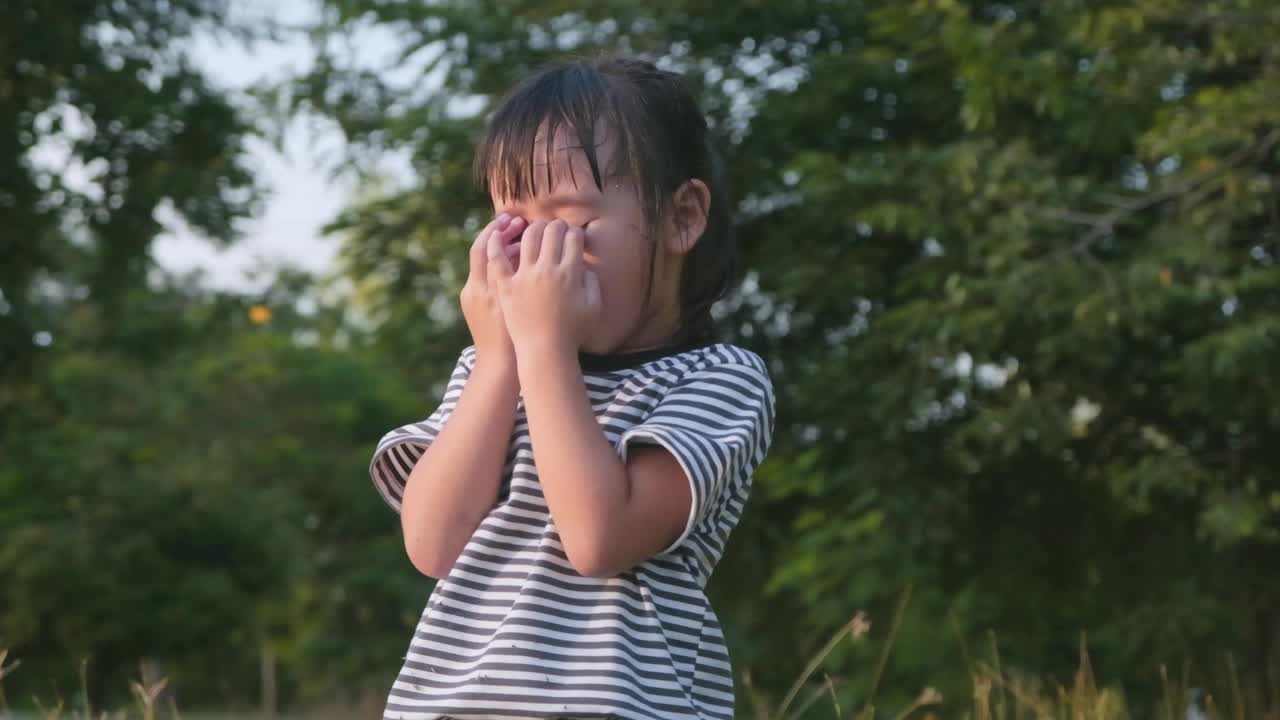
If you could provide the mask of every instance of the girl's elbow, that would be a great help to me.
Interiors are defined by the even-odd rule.
[[[608,564],[601,562],[591,562],[571,561],[571,563],[578,574],[584,577],[598,579],[609,579],[620,575],[621,571]]]
[[[422,537],[405,532],[405,548],[407,556],[414,568],[424,575],[436,579],[443,579],[448,575],[456,561],[458,553],[444,552],[444,544],[439,542],[430,542]]]
[[[578,574],[584,577],[603,579],[615,577],[627,569],[618,567],[616,559],[609,556],[607,542],[578,542],[571,546],[566,544],[565,551],[569,563]]]
[[[409,550],[408,555],[411,563],[419,572],[428,577],[439,580],[446,578],[453,566],[453,561],[444,559],[435,554],[431,554],[418,551]]]

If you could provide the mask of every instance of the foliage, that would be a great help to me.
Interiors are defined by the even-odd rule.
[[[148,250],[166,217],[182,221],[215,241],[228,242],[235,236],[236,221],[255,209],[255,187],[244,162],[244,139],[251,128],[228,97],[214,88],[186,57],[187,40],[196,32],[235,32],[227,18],[226,0],[132,0],[128,2],[72,2],[53,5],[35,0],[13,0],[0,7],[0,216],[5,231],[0,266],[0,419],[10,416],[24,382],[43,360],[39,349],[53,339],[47,334],[60,298],[71,295],[108,308],[145,282],[151,265]],[[125,344],[109,323],[98,330],[103,343]]]
[[[739,295],[723,308],[727,337],[765,354],[781,395],[778,444],[759,477],[753,506],[713,584],[741,666],[757,669],[795,663],[855,606],[883,610],[909,582],[921,589],[905,618],[895,662],[901,699],[925,682],[942,682],[950,697],[966,678],[949,659],[992,627],[1000,628],[1008,654],[1042,669],[1069,673],[1076,633],[1089,630],[1101,666],[1132,675],[1151,698],[1158,683],[1151,657],[1201,657],[1212,644],[1239,647],[1259,675],[1278,652],[1280,584],[1258,573],[1280,541],[1280,491],[1270,437],[1277,429],[1279,269],[1280,62],[1274,43],[1280,16],[1272,4],[1256,2],[957,2],[632,3],[494,2],[385,3],[351,0],[327,5],[339,32],[384,25],[402,41],[395,73],[371,73],[328,62],[292,87],[294,105],[333,117],[362,151],[410,153],[419,183],[357,204],[334,227],[345,235],[346,272],[362,281],[384,348],[440,375],[460,336],[458,316],[442,311],[464,278],[466,241],[488,211],[467,185],[469,145],[497,95],[535,65],[568,52],[635,51],[688,74],[701,93],[736,180],[741,238],[750,271]],[[855,680],[849,697],[867,688],[869,657],[851,649],[832,658]]]
[[[266,294],[286,303],[268,322],[255,326],[247,300],[169,288],[136,294],[122,323],[178,341],[169,355],[146,362],[83,340],[102,319],[88,304],[69,309],[47,372],[30,387],[23,426],[9,430],[0,446],[0,525],[11,528],[0,551],[0,574],[6,587],[0,609],[0,635],[24,657],[24,668],[14,681],[24,694],[47,695],[57,687],[72,687],[77,658],[89,659],[91,691],[122,690],[140,658],[158,658],[190,701],[242,703],[254,697],[256,658],[264,644],[272,645],[291,678],[286,697],[336,699],[331,689],[341,681],[354,698],[364,689],[358,673],[401,651],[426,585],[403,564],[393,518],[366,499],[367,488],[358,481],[386,418],[410,413],[395,400],[388,377],[356,346],[337,351],[323,333],[324,312],[307,318],[289,310],[299,299],[280,287]]]
[[[121,699],[138,658],[160,660],[184,702],[249,705],[259,689],[258,661],[278,663],[285,703],[375,697],[386,688],[429,587],[403,560],[394,521],[364,480],[369,451],[381,432],[429,411],[467,335],[455,302],[466,272],[466,247],[490,210],[468,183],[472,141],[498,96],[533,66],[567,53],[634,52],[686,73],[700,94],[730,166],[747,276],[720,312],[724,338],[758,350],[768,360],[780,398],[777,442],[711,587],[741,676],[742,708],[796,708],[824,690],[811,712],[911,707],[923,686],[940,688],[946,713],[1015,718],[1014,695],[1058,695],[1054,712],[1112,717],[1181,713],[1158,664],[1187,668],[1179,689],[1230,677],[1233,716],[1262,717],[1280,660],[1280,580],[1269,569],[1280,543],[1280,484],[1272,438],[1280,428],[1280,53],[1280,10],[1261,0],[1001,3],[958,0],[634,3],[326,0],[313,70],[257,98],[280,101],[270,111],[323,116],[347,133],[360,172],[387,152],[409,158],[415,181],[400,187],[375,176],[335,221],[349,295],[289,273],[258,297],[217,294],[155,275],[147,249],[168,212],[217,241],[230,241],[257,197],[242,154],[252,118],[183,59],[183,41],[196,31],[243,33],[215,0],[43,3],[18,1],[0,8],[0,248],[0,639],[24,664],[4,679],[8,699],[67,694],[80,655],[91,654],[89,695]],[[866,643],[835,643],[805,689],[790,680],[857,607],[880,619]],[[339,50],[345,35],[373,30],[399,41],[390,68],[357,67]],[[1081,631],[1102,677],[1120,678],[1129,694],[1097,689],[1078,663]],[[1056,692],[1035,679],[1043,672],[1077,681]],[[976,679],[990,705],[967,705]]]

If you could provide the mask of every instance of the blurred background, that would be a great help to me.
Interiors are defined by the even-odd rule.
[[[746,271],[740,289],[718,309],[725,339],[758,351],[770,364],[779,400],[777,439],[710,591],[731,642],[743,717],[1280,717],[1280,5],[1270,0],[914,0],[666,1],[330,0],[3,0],[0,4],[0,657],[0,713],[86,716],[112,707],[131,714],[215,711],[229,716],[376,717],[432,585],[404,559],[397,520],[373,492],[365,468],[384,431],[430,412],[468,334],[457,307],[469,242],[489,211],[468,180],[472,142],[498,95],[538,64],[572,53],[628,51],[684,73],[698,89],[730,166]]]

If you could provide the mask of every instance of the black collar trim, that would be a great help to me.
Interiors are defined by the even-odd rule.
[[[709,342],[674,345],[644,350],[616,353],[599,354],[579,351],[579,361],[581,369],[586,372],[608,372],[634,368],[653,361],[714,344]]]

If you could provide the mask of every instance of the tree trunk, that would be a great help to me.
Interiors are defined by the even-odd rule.
[[[276,663],[274,650],[270,642],[263,641],[260,646],[260,677],[261,699],[261,718],[269,719],[276,718],[277,700]]]

